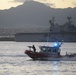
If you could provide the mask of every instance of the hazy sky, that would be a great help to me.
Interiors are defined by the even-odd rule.
[[[47,5],[48,5],[54,8],[62,8],[73,7],[71,8],[76,7],[76,0],[29,0],[32,1],[36,1],[44,3]],[[7,9],[13,7],[15,7],[21,4],[25,1],[30,1],[28,0],[0,0],[0,9]]]

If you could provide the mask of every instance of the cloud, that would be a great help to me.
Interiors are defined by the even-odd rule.
[[[44,4],[51,7],[55,7],[55,3],[46,3]]]
[[[30,1],[34,1],[32,0],[13,0],[13,2],[21,2]]]
[[[76,2],[71,3],[74,5],[72,6],[76,6]]]
[[[47,2],[48,0],[40,0],[43,1],[45,2],[46,1],[46,3],[43,3],[48,6],[55,7],[55,4],[53,3],[49,3]],[[38,0],[13,0],[13,2],[20,2],[31,1],[40,1]]]

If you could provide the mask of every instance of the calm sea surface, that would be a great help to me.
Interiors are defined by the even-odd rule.
[[[12,42],[12,41],[10,42],[6,41],[8,42],[3,41],[1,42],[0,40],[0,75],[76,75],[76,61],[34,61],[31,59],[26,55],[24,53],[25,50],[29,48],[26,46],[31,45],[32,47],[33,43],[36,47],[38,52],[39,50],[38,46],[41,45],[46,45],[46,43],[40,42]],[[66,52],[71,53],[76,53],[76,43],[64,43],[61,48],[61,53],[63,56]],[[48,43],[48,44],[53,46],[53,43]]]

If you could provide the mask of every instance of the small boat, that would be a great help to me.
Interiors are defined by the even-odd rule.
[[[29,50],[25,50],[25,54],[29,55],[28,56],[34,60],[67,60],[71,61],[72,60],[76,60],[76,53],[72,54],[67,54],[66,52],[66,55],[62,56],[64,55],[60,55],[61,49],[60,48],[62,44],[62,41],[61,43],[57,42],[58,43],[55,43],[53,47],[47,46],[39,46],[40,50],[39,52],[34,51],[36,50],[32,51],[31,48],[34,48],[32,46],[28,46],[29,48]]]

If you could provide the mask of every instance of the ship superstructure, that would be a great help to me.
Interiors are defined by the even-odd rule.
[[[62,25],[55,24],[55,17],[54,17],[50,20],[49,21],[50,25],[49,30],[48,32],[43,32],[35,33],[37,32],[31,33],[19,33],[15,34],[15,39],[16,41],[27,42],[46,42],[47,41],[52,42],[58,40],[56,41],[60,41],[64,40],[66,42],[76,42],[76,28],[73,23],[71,15],[70,17],[67,17],[67,22]],[[49,37],[49,38],[48,39],[48,37]]]
[[[67,22],[62,25],[56,24],[55,23],[55,17],[51,17],[53,18],[50,20],[49,19],[50,26],[49,31],[52,32],[76,32],[76,28],[73,23],[72,18],[70,15],[68,18],[67,16]]]

